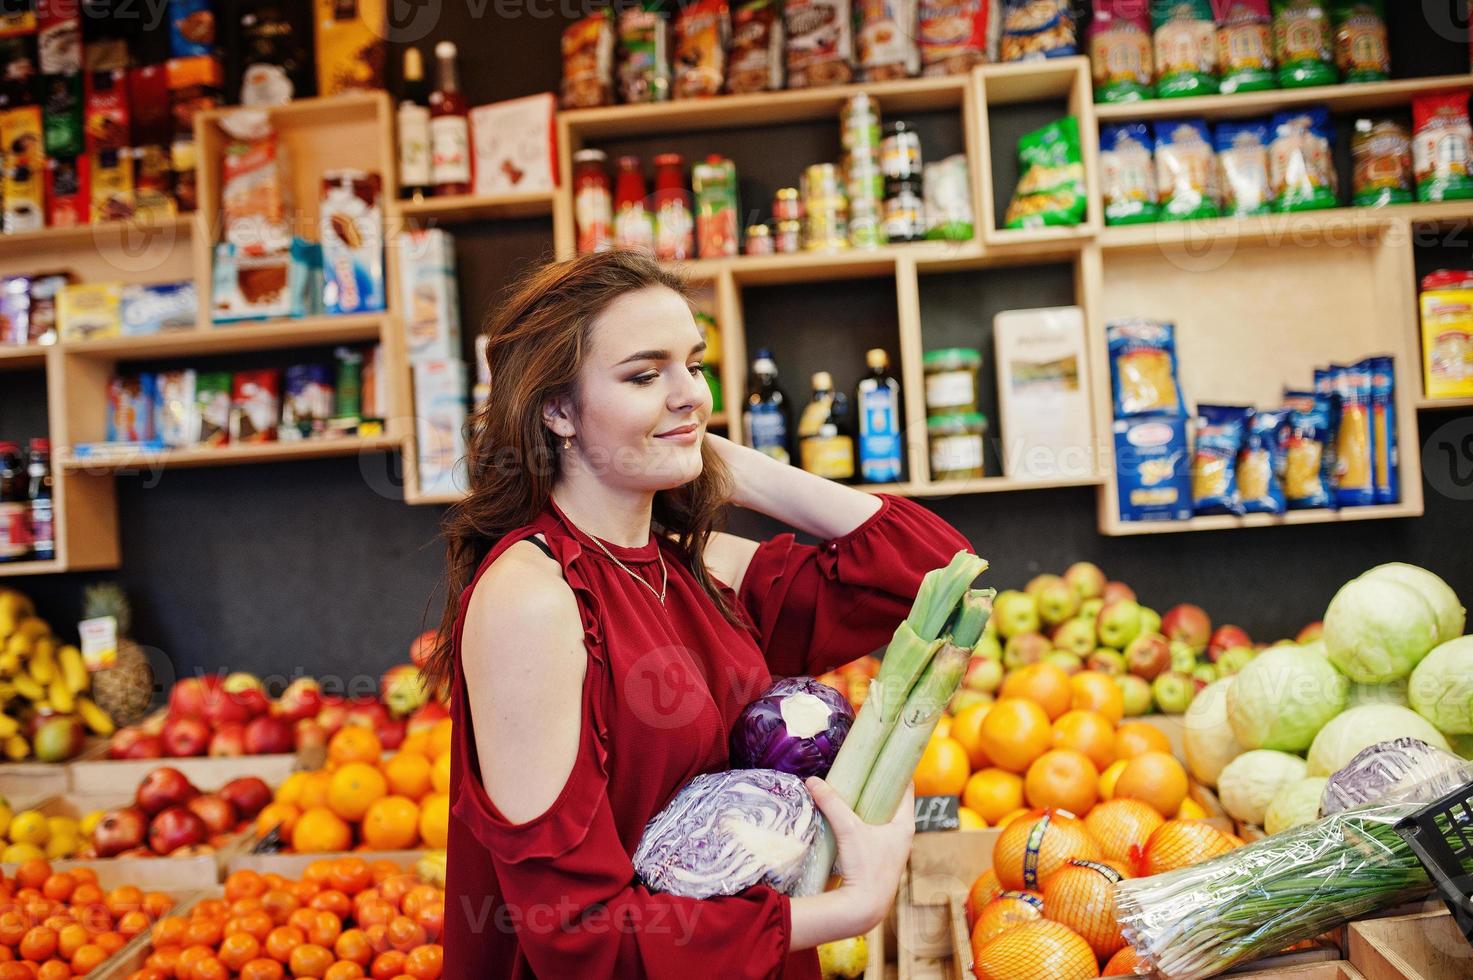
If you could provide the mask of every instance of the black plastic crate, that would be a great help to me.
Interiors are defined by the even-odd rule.
[[[1451,792],[1399,821],[1394,829],[1409,844],[1432,880],[1468,941],[1473,945],[1473,781]]]

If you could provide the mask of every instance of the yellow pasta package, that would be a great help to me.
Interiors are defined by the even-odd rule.
[[[1160,413],[1185,416],[1184,404],[1177,380],[1177,365],[1173,324],[1143,319],[1111,322],[1107,327],[1107,337],[1117,418]]]

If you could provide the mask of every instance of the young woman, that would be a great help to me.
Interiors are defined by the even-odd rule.
[[[910,795],[889,825],[866,826],[821,779],[808,781],[816,801],[837,832],[843,885],[823,895],[790,899],[760,885],[730,897],[696,901],[651,892],[637,880],[630,860],[646,824],[694,775],[728,768],[728,732],[740,711],[778,676],[820,673],[880,648],[907,612],[924,573],[945,563],[969,542],[929,512],[905,499],[875,496],[817,477],[705,432],[712,400],[700,368],[705,345],[680,278],[632,252],[612,251],[546,267],[528,278],[505,304],[489,333],[490,399],[474,419],[469,451],[470,493],[448,516],[449,594],[431,681],[449,686],[454,720],[445,975],[454,978],[751,977],[818,978],[817,944],[863,933],[881,920],[893,899],[912,836]],[[787,534],[759,543],[714,530],[728,502],[761,512],[825,541],[815,548]]]

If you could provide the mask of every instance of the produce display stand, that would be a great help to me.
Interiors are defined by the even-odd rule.
[[[1368,980],[1464,980],[1473,975],[1473,948],[1464,938],[1450,913],[1444,910],[1364,920],[1352,923],[1347,927],[1348,941],[1347,956]]]
[[[115,760],[111,759],[80,760],[69,764],[70,778],[68,792],[80,794],[131,794],[146,774],[155,769],[166,766],[177,769],[202,790],[207,792],[216,790],[234,778],[256,775],[273,788],[279,786],[291,772],[301,768],[301,761],[295,753],[261,755],[181,757]]]
[[[150,930],[138,934],[99,967],[87,975],[90,980],[124,980],[135,971],[141,969],[152,951],[151,934]],[[223,889],[218,884],[207,887],[188,892],[181,892],[176,895],[176,904],[169,914],[174,916],[185,915],[202,900],[223,897]]]
[[[224,866],[225,875],[240,870],[252,870],[262,874],[274,872],[290,879],[300,878],[309,865],[318,860],[354,857],[370,861],[389,860],[411,869],[417,861],[429,853],[429,849],[416,849],[381,851],[360,850],[314,853],[255,853],[253,848],[260,843],[260,838],[250,833],[240,847],[233,850]]]
[[[10,802],[13,809],[23,809],[22,803],[65,793],[71,789],[70,766],[79,760],[100,758],[106,755],[108,739],[89,736],[83,750],[75,759],[62,763],[49,763],[32,760],[0,763],[0,794]]]

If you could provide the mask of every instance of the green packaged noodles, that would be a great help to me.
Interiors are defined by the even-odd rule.
[[[1414,201],[1411,143],[1405,127],[1395,120],[1361,118],[1356,121],[1352,142],[1353,202],[1356,206],[1377,207]]]
[[[1335,84],[1339,78],[1334,60],[1334,48],[1331,24],[1326,0],[1274,0],[1274,35],[1278,82],[1284,88]]]
[[[1337,207],[1338,184],[1333,157],[1333,144],[1328,111],[1322,106],[1302,110],[1278,113],[1274,115],[1270,151],[1270,178],[1274,210],[1282,212],[1312,210]]]
[[[1100,165],[1106,225],[1116,225],[1153,222],[1159,219],[1156,176],[1152,156],[1150,131],[1145,123],[1138,122],[1117,125],[1107,124],[1101,127]]]
[[[1384,81],[1390,77],[1390,58],[1383,0],[1335,0],[1333,11],[1334,16],[1336,61],[1344,82]]]
[[[1217,172],[1213,148],[1206,122],[1197,118],[1158,122],[1155,128],[1155,156],[1161,219],[1166,220],[1189,220],[1219,216]]]
[[[1468,112],[1468,92],[1461,91],[1422,96],[1413,100],[1414,131],[1412,147],[1418,201],[1432,201],[1473,198],[1473,135]]]
[[[1272,20],[1268,0],[1230,0],[1217,22],[1217,40],[1220,77],[1219,88],[1223,94],[1271,89],[1278,86],[1274,69]]]
[[[1156,77],[1156,93],[1161,99],[1218,93],[1216,32],[1210,0],[1152,0],[1151,8],[1154,31],[1154,57]]]
[[[1214,133],[1217,161],[1221,181],[1224,215],[1235,216],[1266,214],[1270,212],[1270,181],[1268,155],[1270,126],[1267,119],[1220,123]]]
[[[1020,178],[1005,215],[1005,228],[1012,229],[1078,225],[1084,220],[1087,204],[1077,119],[1071,116],[1058,120],[1022,137],[1019,142]]]

